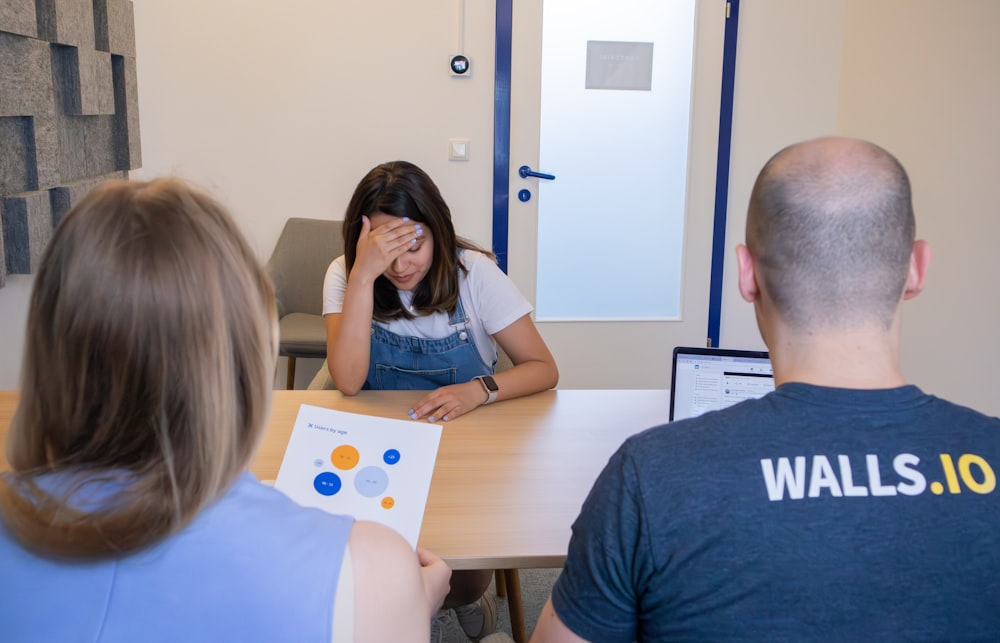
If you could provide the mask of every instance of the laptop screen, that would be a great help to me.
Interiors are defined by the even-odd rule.
[[[767,351],[754,351],[683,347],[675,347],[673,355],[670,400],[670,421],[694,417],[711,410],[721,409],[746,399],[760,397],[774,389],[773,373]]]

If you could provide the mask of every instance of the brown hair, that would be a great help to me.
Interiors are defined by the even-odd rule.
[[[222,494],[248,463],[268,418],[277,339],[273,291],[266,274],[225,210],[217,201],[173,178],[146,183],[117,181],[100,184],[63,219],[45,253],[31,294],[20,396],[7,447],[14,473],[0,478],[0,510],[9,527],[25,546],[49,555],[98,556],[131,551],[153,544],[184,527],[204,506]],[[87,504],[96,492],[102,497],[95,507]]]
[[[429,272],[413,291],[412,308],[422,314],[438,311],[453,312],[458,300],[458,268],[465,269],[458,256],[458,249],[470,249],[494,256],[473,243],[456,235],[449,209],[437,187],[426,173],[414,164],[404,161],[394,161],[381,164],[369,171],[356,187],[345,213],[343,229],[347,270],[351,270],[356,259],[357,243],[360,236],[363,216],[371,218],[373,214],[381,213],[422,223],[430,230],[433,240],[433,260]],[[397,289],[381,274],[374,284],[373,317],[380,321],[414,317],[402,304]]]
[[[891,324],[906,281],[915,233],[915,224],[909,179],[901,163],[885,150],[868,142],[846,139],[823,139],[787,147],[769,160],[756,180],[749,204],[746,232],[747,245],[755,258],[763,285],[788,323],[797,328],[846,328],[878,322],[887,328]]]

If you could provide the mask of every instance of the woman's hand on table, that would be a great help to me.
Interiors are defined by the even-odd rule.
[[[430,392],[418,401],[408,412],[411,419],[417,420],[425,418],[430,422],[440,421],[449,421],[471,411],[485,403],[487,397],[482,385],[476,380],[469,382],[442,387]]]

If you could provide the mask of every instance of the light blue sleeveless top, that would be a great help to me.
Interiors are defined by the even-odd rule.
[[[44,641],[112,643],[155,642],[265,642],[286,641],[328,643],[332,640],[333,607],[340,568],[353,519],[299,506],[280,492],[259,483],[250,473],[243,473],[224,496],[204,510],[185,530],[154,547],[122,558],[83,563],[41,558],[20,547],[0,520],[0,639],[9,643]]]

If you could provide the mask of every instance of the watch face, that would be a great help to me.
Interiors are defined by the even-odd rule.
[[[493,377],[489,376],[483,376],[482,381],[488,391],[492,392],[496,392],[499,390],[497,385]]]

